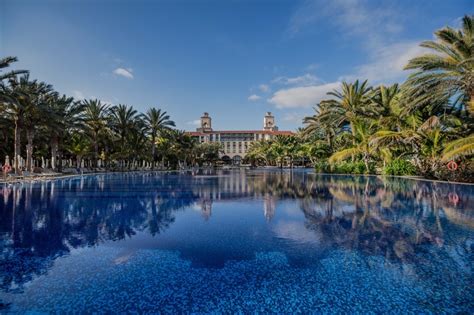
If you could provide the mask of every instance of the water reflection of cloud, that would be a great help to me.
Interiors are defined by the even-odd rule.
[[[301,217],[301,209],[297,207],[295,207],[294,203],[285,203],[277,210],[280,210],[284,212],[287,216],[293,217],[297,217],[297,218]]]
[[[320,237],[313,231],[308,230],[303,227],[301,222],[297,221],[279,221],[272,229],[276,237],[279,238],[292,241],[299,243],[303,243],[320,244]]]

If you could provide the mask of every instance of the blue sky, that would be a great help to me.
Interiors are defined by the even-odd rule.
[[[126,1],[122,0],[46,1],[0,0],[0,51],[2,56],[13,55],[21,60],[14,67],[30,69],[31,76],[52,84],[60,92],[80,98],[97,98],[109,103],[133,105],[142,112],[152,106],[162,108],[170,114],[180,129],[193,130],[197,120],[205,110],[212,115],[214,129],[261,129],[265,111],[273,111],[280,129],[294,130],[301,125],[301,118],[312,113],[312,107],[343,80],[368,79],[373,84],[401,81],[408,75],[402,68],[408,59],[423,52],[418,45],[420,41],[433,38],[433,31],[447,25],[458,26],[460,17],[473,11],[473,0],[366,1],[344,0],[298,1]]]

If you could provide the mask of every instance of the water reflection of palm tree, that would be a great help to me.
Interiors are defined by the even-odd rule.
[[[416,248],[427,243],[438,245],[444,244],[442,214],[457,212],[446,198],[450,189],[448,185],[401,179],[387,178],[340,176],[323,176],[295,172],[292,176],[281,173],[265,173],[259,177],[251,177],[249,185],[264,198],[270,195],[277,199],[297,198],[307,221],[305,226],[326,239],[321,243],[332,244],[363,251],[369,254],[380,255],[391,259],[404,261],[412,259]],[[452,221],[469,226],[474,220],[472,215],[457,216],[463,219]],[[459,197],[458,204],[461,209],[466,207],[470,193],[463,198]],[[432,227],[430,217],[434,217],[436,225]],[[456,218],[452,213],[449,217]]]
[[[203,201],[210,207],[214,199],[257,198],[264,200],[264,213],[268,220],[273,217],[280,199],[295,199],[306,220],[305,227],[321,236],[323,244],[359,250],[372,255],[380,255],[396,261],[410,260],[417,248],[424,243],[443,245],[445,225],[451,223],[472,228],[474,220],[472,211],[468,211],[473,193],[469,190],[465,193],[457,186],[399,179],[381,179],[373,177],[325,176],[296,171],[292,172],[256,172],[245,176],[226,173],[222,176],[189,176],[185,174],[156,175],[122,175],[119,179],[99,177],[83,177],[80,181],[75,179],[20,186],[4,187],[0,199],[0,256],[1,289],[9,290],[15,282],[20,286],[36,274],[42,274],[49,269],[54,258],[68,253],[71,249],[86,246],[95,246],[101,242],[131,237],[139,231],[146,231],[152,235],[160,234],[174,223],[176,211]],[[455,205],[449,201],[448,195],[455,191],[459,199]],[[32,261],[19,267],[16,262],[20,259]]]
[[[173,215],[173,209],[168,207],[162,207],[165,201],[157,196],[149,199],[142,200],[141,202],[143,207],[148,210],[147,224],[148,230],[152,236],[159,234],[166,230],[175,220],[175,218]]]
[[[86,179],[59,181],[53,183],[29,184],[3,189],[0,199],[0,214],[2,218],[0,229],[0,289],[7,291],[15,284],[21,289],[22,285],[31,280],[33,276],[47,272],[55,258],[69,253],[71,249],[86,246],[93,246],[108,240],[118,240],[133,236],[138,231],[146,230],[153,235],[161,233],[174,222],[173,212],[190,205],[198,199],[188,190],[181,190],[182,185],[177,185],[175,189],[154,182],[152,177],[145,179],[145,184],[149,184],[156,188],[151,194],[123,194],[118,198],[96,198],[98,191],[105,196],[120,191],[121,187],[109,187],[105,189],[95,183],[95,176]],[[17,261],[30,261],[24,264],[18,264]],[[130,178],[130,183],[137,179]]]

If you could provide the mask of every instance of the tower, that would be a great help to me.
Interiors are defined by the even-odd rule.
[[[270,131],[274,131],[278,130],[278,128],[275,124],[275,119],[271,112],[267,112],[265,116],[264,117],[264,125],[263,130]]]
[[[202,132],[208,132],[212,131],[212,122],[211,118],[207,112],[206,112],[201,116],[200,123],[200,128],[197,129],[197,131]]]

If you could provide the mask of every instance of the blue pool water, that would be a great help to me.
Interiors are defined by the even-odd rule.
[[[135,173],[86,176],[38,183],[0,186],[0,313],[29,312],[106,312],[219,313],[223,312],[282,313],[306,312],[327,313],[474,313],[474,186],[388,178],[316,175],[308,171],[201,171],[194,173]]]

